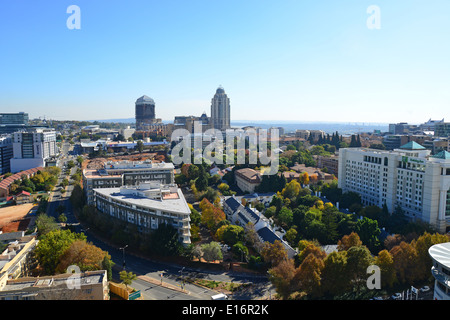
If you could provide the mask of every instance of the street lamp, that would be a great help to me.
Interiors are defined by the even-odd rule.
[[[125,248],[129,247],[127,246],[129,245],[126,245],[122,248],[118,248],[121,250],[123,250],[123,269],[124,271],[126,267],[125,258]]]

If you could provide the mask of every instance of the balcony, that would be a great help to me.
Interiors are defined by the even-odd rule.
[[[438,281],[443,284],[449,289],[450,289],[450,277],[443,273],[433,266],[431,270],[431,272],[434,278]]]

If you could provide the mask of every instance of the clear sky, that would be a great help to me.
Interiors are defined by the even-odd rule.
[[[413,0],[315,0],[237,0],[131,0],[127,1],[79,0],[17,0],[0,2],[0,112],[28,112],[31,118],[43,117],[61,120],[81,120],[123,118],[134,118],[134,101],[145,93],[156,101],[156,117],[171,121],[175,115],[200,115],[204,110],[210,116],[210,102],[218,86],[223,86],[231,101],[231,120],[341,121],[346,122],[400,122],[420,123],[430,119],[450,119],[450,0],[417,1]],[[77,5],[81,11],[81,30],[70,30],[65,23],[71,15],[66,12],[69,5]],[[380,10],[380,29],[369,30],[366,20],[372,15],[366,11],[370,5],[377,5]]]

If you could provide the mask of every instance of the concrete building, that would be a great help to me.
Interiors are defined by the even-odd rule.
[[[56,143],[56,133],[54,129],[40,128],[34,128],[26,131],[16,132],[12,134],[13,148],[13,157],[10,161],[11,169],[12,173],[37,167],[45,167],[47,160],[58,155],[58,149]]]
[[[220,86],[216,91],[214,96],[211,101],[211,115],[212,127],[219,130],[225,130],[230,128],[230,100],[225,92],[223,87]]]
[[[0,233],[0,243],[7,245],[3,252],[0,252],[0,291],[8,279],[17,279],[17,278],[29,275],[30,265],[32,266],[31,253],[38,243],[38,241],[35,236],[25,236],[23,231],[18,232]]]
[[[450,300],[450,242],[442,243],[431,246],[428,251],[433,263],[431,270],[432,275],[435,279],[434,292],[434,300]]]
[[[207,117],[206,113],[203,113],[200,117],[192,116],[193,115],[187,116],[176,116],[174,120],[173,126],[173,130],[180,129],[186,129],[190,133],[194,133],[195,130],[198,133],[202,132],[203,134],[207,130],[212,128],[212,118]]]
[[[436,123],[435,126],[434,135],[437,137],[449,137],[450,135],[450,122],[438,122],[440,123]]]
[[[175,184],[165,185],[157,182],[141,183],[135,186],[124,186],[117,188],[94,189],[94,202],[97,210],[105,214],[126,222],[137,226],[140,233],[149,233],[157,229],[160,224],[165,223],[173,226],[179,232],[179,241],[184,245],[190,244],[190,209],[181,190]]]
[[[237,185],[241,191],[245,192],[254,193],[257,186],[259,186],[262,180],[261,176],[259,172],[250,168],[244,168],[235,171],[235,180]]]
[[[152,181],[157,181],[161,183],[168,184],[174,183],[174,167],[173,163],[154,163],[151,161],[111,161],[104,163],[103,168],[99,169],[87,169],[83,170],[83,185],[88,204],[93,204],[93,190],[101,188],[116,188],[125,185],[135,185],[141,182]]]
[[[443,151],[431,157],[429,150],[414,142],[410,142],[400,148],[389,151],[361,148],[347,148],[339,150],[339,176],[338,185],[344,192],[351,191],[360,194],[364,205],[376,205],[380,207],[386,203],[389,212],[393,212],[396,207],[400,206],[408,217],[413,220],[421,220],[433,226],[440,232],[450,231],[450,153]]]
[[[327,168],[327,172],[334,175],[338,178],[338,172],[339,156],[335,155],[329,156],[324,156],[318,155],[316,158],[318,168],[321,169]]]
[[[107,277],[107,273],[104,269],[97,271],[89,271],[81,273],[69,273],[50,276],[38,277],[28,277],[12,280],[0,281],[0,300],[109,300],[109,289]]]
[[[2,135],[4,136],[0,136],[0,175],[2,175],[8,172],[11,172],[10,160],[13,156],[13,150],[12,137],[9,135]]]
[[[311,135],[314,141],[318,141],[320,137],[325,137],[325,132],[321,130],[305,130],[301,129],[303,130],[296,130],[295,135],[298,138],[305,139],[303,140],[308,140]]]

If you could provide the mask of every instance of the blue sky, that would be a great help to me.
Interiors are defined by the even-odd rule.
[[[175,115],[199,115],[205,110],[210,115],[210,101],[219,85],[223,86],[231,101],[231,120],[286,120],[295,121],[396,122],[403,121],[418,123],[433,119],[447,118],[450,102],[450,1],[378,0],[317,0],[274,1],[258,0],[183,0],[107,1],[61,0],[55,1],[18,0],[0,2],[0,112],[28,112],[31,117],[84,120],[134,117],[134,101],[145,93],[156,101],[156,117],[171,121]],[[81,10],[81,30],[68,30],[66,22],[70,15],[66,11],[70,5],[77,5]],[[369,16],[367,9],[371,4],[380,7],[381,30],[369,30],[366,23]]]

